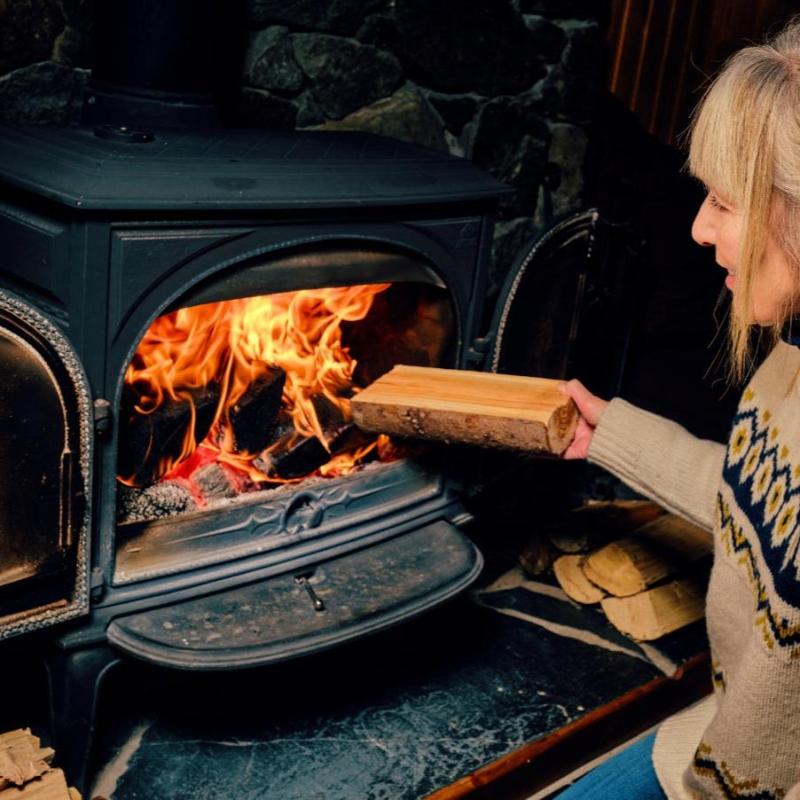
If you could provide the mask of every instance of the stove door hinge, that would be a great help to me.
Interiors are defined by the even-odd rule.
[[[107,439],[111,431],[112,416],[111,405],[109,401],[103,398],[99,398],[94,401],[94,428],[96,436],[101,439]]]
[[[91,569],[89,586],[91,599],[97,601],[101,599],[105,591],[105,580],[102,569],[95,567]]]
[[[484,368],[485,362],[494,340],[494,334],[491,332],[488,336],[475,338],[472,343],[467,349],[465,359],[467,368],[480,369]]]

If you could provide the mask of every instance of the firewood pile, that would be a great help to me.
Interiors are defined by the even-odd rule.
[[[81,800],[81,796],[76,789],[68,787],[63,770],[50,766],[55,752],[50,748],[43,748],[39,738],[31,734],[30,729],[19,729],[0,734],[0,800]]]
[[[651,641],[703,618],[708,556],[712,553],[712,537],[709,532],[648,501],[593,502],[553,520],[531,539],[520,554],[520,564],[529,575],[541,575],[551,568],[561,588],[571,599],[582,604],[599,604],[608,619],[618,630],[638,641]]]

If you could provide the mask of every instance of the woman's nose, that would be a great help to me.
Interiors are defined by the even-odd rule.
[[[700,207],[693,222],[691,230],[691,235],[694,241],[702,246],[711,246],[715,244],[716,232],[706,200]]]

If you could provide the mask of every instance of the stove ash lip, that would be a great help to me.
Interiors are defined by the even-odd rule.
[[[395,462],[369,464],[362,471],[332,479],[319,478],[275,495],[256,493],[232,500],[230,505],[179,516],[126,524],[118,528],[113,586],[135,591],[137,586],[175,582],[184,585],[204,583],[215,575],[246,573],[265,565],[279,572],[316,562],[325,551],[360,548],[391,531],[405,530],[429,519],[460,517],[464,508],[451,490],[455,487],[444,478],[441,464],[424,466],[407,458]],[[319,526],[290,531],[284,526],[297,496],[311,495],[324,513]],[[147,544],[157,552],[152,561],[148,559]]]

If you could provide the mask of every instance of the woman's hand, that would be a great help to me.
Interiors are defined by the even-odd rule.
[[[574,401],[581,415],[579,419],[574,439],[562,456],[566,459],[586,459],[594,433],[594,429],[609,402],[590,393],[580,381],[574,379],[560,385],[560,390]]]

